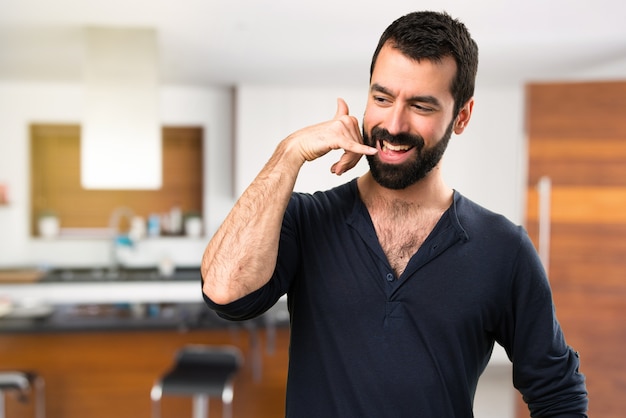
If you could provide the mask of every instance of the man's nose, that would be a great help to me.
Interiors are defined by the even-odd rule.
[[[410,131],[409,126],[409,119],[407,111],[405,107],[399,105],[395,105],[390,107],[386,120],[386,127],[390,134],[395,135],[401,133]]]

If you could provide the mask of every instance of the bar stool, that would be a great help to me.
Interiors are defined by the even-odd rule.
[[[182,396],[191,396],[193,404],[193,418],[208,418],[209,408],[209,398],[221,398],[222,404],[223,418],[232,418],[233,378],[242,365],[242,356],[240,350],[233,346],[212,346],[188,345],[178,351],[172,368],[153,385],[150,396],[152,401],[152,418],[160,418],[160,402],[163,395]]]
[[[44,379],[34,373],[22,371],[0,371],[0,418],[5,418],[5,412],[4,397],[5,393],[12,393],[16,394],[17,398],[20,402],[28,402],[29,395],[34,387],[35,397],[35,418],[45,418]]]

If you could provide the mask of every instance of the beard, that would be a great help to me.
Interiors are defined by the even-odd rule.
[[[390,134],[386,129],[377,127],[372,129],[371,136],[366,133],[363,126],[363,138],[366,145],[375,147],[383,141],[397,145],[409,145],[416,149],[416,159],[399,164],[389,164],[381,162],[377,155],[366,155],[370,170],[375,181],[385,188],[396,190],[403,189],[420,181],[439,163],[448,145],[453,130],[454,118],[438,142],[432,148],[424,148],[425,142],[421,136],[403,133],[396,135]]]

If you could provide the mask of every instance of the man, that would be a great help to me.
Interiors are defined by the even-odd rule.
[[[578,371],[579,357],[566,343],[554,313],[548,281],[530,240],[521,228],[479,206],[444,184],[440,161],[452,133],[461,134],[470,120],[479,50],[462,23],[443,13],[419,12],[397,19],[383,34],[372,59],[369,94],[361,134],[357,120],[349,115],[347,105],[340,99],[334,119],[297,131],[282,141],[265,167],[244,193],[208,245],[202,261],[203,291],[207,303],[223,317],[241,321],[264,313],[286,292],[290,311],[291,334],[286,409],[287,417],[433,417],[471,417],[477,381],[487,364],[495,341],[503,345],[513,363],[514,385],[521,391],[533,417],[585,417],[587,400],[584,378]],[[339,175],[352,168],[364,154],[371,168],[365,175],[331,190],[310,195],[292,192],[301,165],[337,148],[346,151],[330,170]]]

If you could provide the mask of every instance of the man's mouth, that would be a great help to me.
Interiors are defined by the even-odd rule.
[[[392,144],[386,141],[382,140],[380,142],[380,147],[382,151],[393,152],[405,152],[409,151],[413,147],[409,145],[396,144]]]

